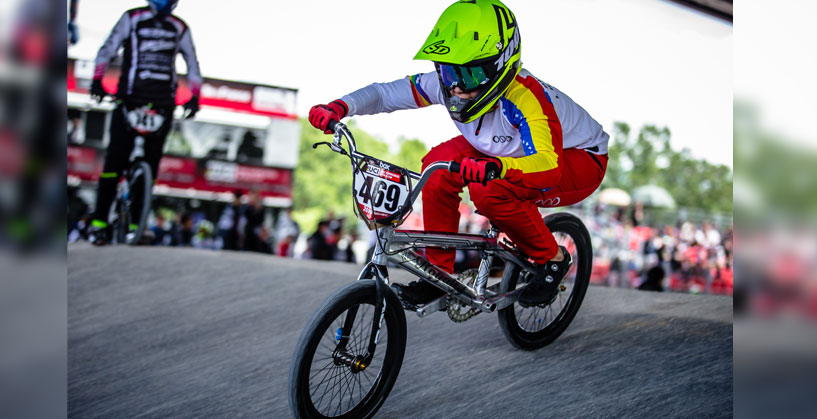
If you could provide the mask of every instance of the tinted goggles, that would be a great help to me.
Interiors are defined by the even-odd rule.
[[[464,66],[447,64],[435,63],[442,82],[446,88],[451,89],[458,86],[464,92],[469,92],[474,91],[489,83],[491,79],[491,75],[487,72],[483,66]]]

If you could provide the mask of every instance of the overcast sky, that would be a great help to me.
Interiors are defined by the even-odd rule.
[[[514,11],[520,26],[523,66],[539,78],[559,88],[588,110],[609,132],[614,121],[624,121],[636,128],[646,123],[670,127],[674,149],[689,148],[695,156],[732,167],[733,30],[729,24],[661,0],[509,0],[505,3]],[[429,62],[411,60],[449,2],[426,0],[399,3],[379,0],[331,1],[249,1],[181,0],[175,13],[190,24],[204,76],[298,88],[298,115],[306,116],[311,105],[327,102],[373,82],[384,82],[433,69]],[[435,106],[385,115],[355,117],[363,129],[392,143],[400,136],[420,139],[431,147],[459,133],[442,107]],[[123,11],[147,3],[140,0],[80,0],[77,22],[81,31],[81,43],[68,49],[71,57],[91,59]]]

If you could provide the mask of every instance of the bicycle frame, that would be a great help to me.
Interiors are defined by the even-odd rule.
[[[483,312],[493,312],[513,304],[524,287],[502,294],[497,294],[499,283],[492,287],[486,287],[494,256],[506,261],[505,275],[513,275],[518,267],[529,268],[533,266],[520,252],[498,241],[499,231],[492,226],[485,234],[470,234],[398,230],[395,224],[381,226],[375,230],[378,238],[372,259],[364,266],[357,280],[375,280],[377,293],[375,311],[380,316],[374,316],[367,352],[361,361],[343,356],[348,334],[352,327],[357,310],[349,310],[339,337],[336,351],[341,361],[351,366],[365,368],[373,358],[385,312],[389,280],[387,264],[390,260],[403,269],[443,290],[463,304]],[[466,285],[447,272],[416,253],[413,249],[419,247],[436,247],[466,250],[479,250],[482,254],[477,276],[473,287]],[[334,151],[352,158],[354,168],[354,159],[371,157],[357,151],[354,139],[346,126],[338,122],[332,127],[335,132],[332,143],[318,143],[312,146],[327,144]],[[417,182],[401,207],[405,212],[412,207],[432,173],[444,169],[451,170],[459,165],[454,162],[433,162],[420,174],[408,171],[409,176]],[[443,297],[417,310],[419,317],[447,308],[447,298]],[[349,149],[348,153],[341,147],[341,138],[346,138]]]

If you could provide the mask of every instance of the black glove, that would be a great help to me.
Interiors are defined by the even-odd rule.
[[[69,22],[67,26],[68,32],[68,37],[69,43],[70,45],[74,45],[78,43],[79,37],[79,32],[78,28],[74,22]]]
[[[200,107],[199,106],[199,100],[198,96],[192,96],[190,100],[183,105],[185,110],[185,114],[184,118],[187,119],[193,118],[195,114],[199,111]]]
[[[95,99],[98,103],[102,101],[108,94],[108,93],[104,88],[102,84],[102,79],[94,79],[92,82],[89,93],[92,99]]]

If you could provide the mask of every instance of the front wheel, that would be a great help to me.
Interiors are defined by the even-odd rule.
[[[344,287],[328,298],[314,314],[303,331],[296,345],[289,376],[289,401],[293,415],[297,418],[369,418],[378,410],[390,392],[400,371],[406,345],[406,320],[399,300],[390,290],[386,289],[386,304],[373,359],[361,369],[359,362],[366,353],[375,317],[380,318],[380,313],[376,313],[376,282],[371,280],[360,280]]]
[[[569,213],[555,213],[545,217],[544,221],[554,236],[558,245],[566,247],[574,262],[560,285],[560,290],[554,300],[549,304],[525,308],[516,303],[503,309],[498,312],[499,323],[506,337],[515,347],[525,350],[534,350],[550,344],[566,330],[580,308],[588,287],[592,264],[592,245],[588,231],[579,218]],[[500,285],[500,293],[515,290],[518,284],[526,283],[533,278],[534,273],[509,263],[510,272],[504,276]]]

